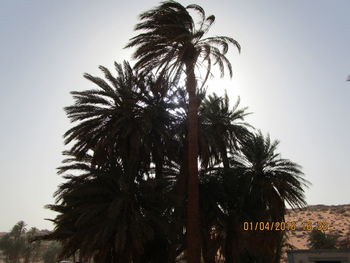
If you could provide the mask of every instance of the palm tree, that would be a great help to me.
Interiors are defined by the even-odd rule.
[[[203,243],[205,248],[203,257],[206,263],[215,262],[216,256],[220,255],[227,262],[249,262],[248,258],[260,258],[260,262],[278,262],[280,255],[281,244],[283,240],[283,232],[257,233],[242,231],[243,221],[283,221],[285,213],[285,203],[289,204],[292,208],[305,206],[304,188],[309,184],[303,177],[300,166],[287,159],[281,158],[277,151],[278,141],[271,142],[269,136],[265,137],[259,132],[245,137],[241,141],[240,146],[229,159],[229,168],[209,166],[209,169],[202,170],[200,179],[201,213],[203,217]]]
[[[162,75],[166,73],[171,76],[176,80],[180,78],[182,71],[185,71],[186,79],[186,88],[189,97],[188,114],[188,190],[187,217],[187,245],[188,259],[190,263],[199,263],[201,255],[200,223],[198,203],[198,166],[197,162],[198,154],[198,106],[196,98],[196,93],[197,83],[195,71],[196,66],[205,65],[207,72],[202,85],[203,86],[211,72],[212,63],[219,66],[222,77],[224,73],[225,65],[228,69],[231,77],[232,71],[230,62],[225,56],[228,50],[229,43],[240,49],[238,42],[231,38],[224,36],[203,38],[216,18],[213,15],[206,17],[203,8],[197,5],[190,5],[186,7],[175,1],[165,1],[155,8],[145,12],[140,15],[141,22],[137,24],[135,30],[145,31],[132,38],[126,47],[137,47],[133,57],[138,60],[134,67],[147,72],[155,69]],[[201,17],[198,26],[188,11],[191,10],[197,11]]]
[[[306,205],[304,193],[304,188],[308,187],[309,182],[303,178],[303,174],[299,165],[287,159],[283,159],[277,151],[278,141],[271,141],[270,136],[264,137],[260,131],[248,137],[242,142],[241,150],[235,154],[231,160],[231,164],[237,174],[243,177],[247,180],[247,186],[243,201],[242,211],[239,213],[244,221],[270,221],[279,222],[284,221],[284,216],[286,212],[285,202],[293,208],[302,207]],[[255,247],[255,251],[261,250],[261,254],[266,258],[266,262],[279,262],[280,252],[280,248],[279,244],[282,240],[283,236],[283,232],[258,233],[246,236],[245,240],[248,240],[250,245]],[[228,248],[229,252],[233,248]]]
[[[201,90],[197,93],[197,99],[199,103],[199,125],[200,129],[199,136],[199,155],[202,169],[206,169],[215,165],[219,165],[227,159],[228,154],[232,154],[239,145],[240,141],[249,134],[248,128],[251,127],[243,121],[247,114],[245,108],[239,108],[239,99],[231,109],[227,95],[223,98],[219,97],[215,94],[207,96],[206,90]],[[179,164],[176,192],[177,200],[173,218],[175,226],[173,229],[175,235],[182,232],[184,215],[183,207],[185,198],[184,185],[186,185],[186,178],[183,177],[187,175],[187,146],[187,130],[188,114],[187,107],[188,99],[185,95],[183,89],[179,88],[176,98],[177,103],[176,112],[176,120],[173,130],[177,143],[176,154],[179,158],[175,161]],[[208,233],[201,231],[204,240],[210,231],[210,227]],[[205,220],[203,217],[202,224],[202,229],[205,228]],[[203,247],[203,257],[206,253],[206,247]],[[211,212],[210,210],[205,213],[206,217]],[[178,246],[183,242],[180,239]],[[218,133],[222,136],[217,136]]]
[[[203,168],[206,169],[211,161],[210,167],[221,162],[225,168],[229,168],[229,155],[232,155],[239,147],[239,143],[250,134],[249,129],[251,127],[248,123],[244,122],[244,118],[248,115],[247,108],[239,108],[240,100],[239,98],[231,109],[228,96],[220,97],[214,93],[214,94],[205,97],[204,99],[200,100],[199,111],[199,155],[201,159]]]
[[[187,249],[184,243],[184,215],[181,203],[173,197],[181,192],[188,172],[187,143],[188,98],[183,89],[179,88],[174,92],[166,87],[167,82],[161,85],[152,76],[138,75],[126,62],[123,67],[116,63],[118,76],[112,77],[110,72],[104,69],[105,74],[111,85],[99,78],[85,75],[100,88],[73,93],[76,103],[66,108],[68,115],[76,125],[66,133],[67,142],[74,142],[72,150],[65,153],[69,156],[59,171],[67,180],[56,193],[56,205],[47,206],[60,214],[53,220],[56,225],[55,232],[43,238],[59,240],[64,244],[61,256],[71,256],[78,252],[84,261],[93,258],[97,262],[114,261],[119,258],[127,262],[172,262]],[[284,201],[290,202],[292,206],[303,205],[303,189],[304,183],[300,167],[288,160],[281,159],[276,152],[277,142],[271,142],[269,137],[265,138],[261,133],[256,134],[249,132],[249,125],[245,123],[246,109],[239,108],[239,101],[230,109],[227,95],[221,99],[216,94],[206,97],[205,92],[198,92],[199,110],[199,125],[204,132],[199,137],[201,167],[200,192],[201,233],[203,245],[203,257],[206,263],[214,263],[218,253],[228,262],[238,261],[243,254],[252,258],[264,255],[266,263],[278,258],[278,247],[280,235],[249,235],[240,231],[243,220],[282,220],[285,212]],[[140,155],[134,157],[127,146],[132,144]],[[127,157],[133,158],[137,167],[133,167]],[[264,240],[270,240],[268,246]],[[127,242],[132,246],[126,247]]]
[[[325,232],[315,229],[314,229],[309,233],[308,240],[308,244],[311,250],[312,249],[335,249],[337,244],[337,241],[339,237],[339,235],[331,234],[326,234]]]
[[[166,192],[174,189],[169,180],[173,172],[173,162],[176,158],[175,141],[172,134],[175,118],[172,112],[174,105],[172,88],[166,78],[158,79],[151,75],[141,75],[134,71],[126,61],[123,65],[115,63],[117,75],[113,76],[107,68],[100,67],[108,81],[85,73],[84,77],[96,84],[98,88],[84,91],[72,92],[75,101],[73,105],[65,108],[68,116],[75,125],[65,133],[66,144],[73,143],[71,150],[65,153],[69,156],[58,171],[69,181],[60,186],[56,194],[56,205],[49,205],[48,208],[60,213],[53,221],[57,225],[54,233],[43,238],[63,241],[62,257],[74,255],[78,251],[84,259],[94,258],[96,262],[112,261],[121,258],[126,262],[142,260],[155,262],[167,260],[168,243],[173,242],[163,238],[170,235],[161,234],[171,228],[164,227],[169,223],[173,204],[166,197]],[[163,247],[162,258],[151,252],[155,250]],[[81,173],[77,176],[65,174],[75,169]]]
[[[55,230],[42,238],[62,241],[62,249],[60,258],[67,258],[79,251],[81,258],[87,260],[93,258],[96,263],[109,262],[163,262],[167,260],[168,243],[163,229],[159,226],[167,224],[166,213],[164,207],[167,203],[165,198],[168,187],[162,187],[163,192],[155,191],[155,180],[142,181],[137,184],[129,180],[124,168],[118,163],[110,163],[102,168],[91,166],[92,156],[87,155],[78,159],[67,151],[68,158],[64,161],[65,165],[59,168],[59,174],[63,174],[66,182],[61,185],[56,193],[56,205],[48,205],[49,208],[59,213],[53,221],[56,225]],[[78,175],[73,175],[71,171],[79,171]]]
[[[272,216],[274,220],[280,220],[284,214],[285,210],[280,208],[285,206],[279,202],[284,200],[293,208],[306,206],[304,192],[304,188],[311,184],[303,178],[303,174],[299,165],[287,159],[283,159],[277,151],[279,141],[271,141],[269,134],[265,138],[260,130],[257,134],[253,134],[244,141],[241,148],[241,152],[236,154],[232,159],[232,165],[245,176],[249,177],[251,186],[250,193],[254,193],[255,199],[250,201],[262,203],[257,207],[261,207],[270,212],[267,214]]]
[[[11,230],[10,233],[5,234],[0,240],[0,248],[3,252],[6,257],[6,261],[8,262],[12,262],[16,263],[20,262],[20,258],[24,255],[26,248],[26,242],[25,235],[27,230],[26,229],[26,225],[24,221],[20,221],[14,225]]]
[[[164,156],[171,156],[165,153],[171,146],[172,137],[169,133],[173,120],[170,111],[172,107],[171,88],[165,79],[159,80],[150,75],[142,76],[133,71],[128,62],[124,62],[124,66],[115,62],[117,76],[113,76],[107,68],[100,66],[107,80],[87,74],[83,76],[97,85],[98,89],[71,92],[75,100],[75,104],[65,108],[68,116],[75,125],[65,133],[65,144],[74,143],[71,150],[76,157],[83,156],[89,151],[93,151],[93,163],[102,166],[108,158],[112,158],[111,162],[121,161],[131,181],[139,170],[148,171],[151,163],[155,164],[156,176],[161,177],[160,173],[165,161]]]

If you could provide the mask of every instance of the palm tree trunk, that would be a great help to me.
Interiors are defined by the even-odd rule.
[[[179,176],[176,187],[176,201],[174,213],[175,219],[175,223],[174,228],[172,232],[173,244],[170,246],[168,258],[168,263],[174,263],[177,255],[176,251],[179,246],[181,240],[179,238],[180,234],[178,234],[183,232],[183,224],[184,220],[183,220],[185,212],[184,210],[185,206],[184,206],[186,195],[186,190],[188,175],[188,156],[187,141],[184,148],[183,157],[181,160],[181,164]]]
[[[187,244],[187,259],[189,263],[201,263],[201,242],[200,219],[199,210],[198,167],[198,109],[196,93],[196,81],[194,71],[194,65],[193,61],[188,61],[186,64],[186,86],[189,96],[188,123],[188,166],[189,170],[188,187],[187,220],[186,232]]]
[[[229,168],[229,161],[228,159],[226,146],[224,142],[221,142],[220,148],[221,156],[225,170]]]
[[[159,155],[156,150],[155,148],[152,152],[154,164],[155,164],[155,175],[156,179],[162,179],[163,165],[163,160]]]
[[[239,254],[238,233],[236,229],[235,224],[232,218],[228,218],[227,223],[226,235],[225,250],[225,262],[230,263],[238,263],[239,261]]]

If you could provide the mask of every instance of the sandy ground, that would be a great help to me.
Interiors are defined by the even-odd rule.
[[[303,209],[294,210],[289,210],[285,220],[287,222],[296,222],[297,227],[295,231],[288,231],[288,242],[292,245],[297,249],[308,249],[307,241],[308,235],[313,228],[317,228],[324,231],[326,233],[338,234],[340,239],[344,238],[349,233],[350,229],[350,205],[329,206],[321,205],[315,205],[313,206],[309,206]]]

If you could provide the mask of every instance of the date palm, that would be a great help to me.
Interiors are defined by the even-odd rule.
[[[248,193],[257,198],[250,200],[267,212],[273,217],[269,219],[278,220],[282,220],[285,210],[284,201],[293,208],[305,206],[306,205],[304,193],[303,189],[309,185],[308,181],[304,179],[303,174],[299,165],[287,159],[283,159],[277,151],[279,141],[271,141],[270,136],[264,136],[260,131],[256,134],[254,134],[244,141],[240,153],[236,154],[232,160],[234,167],[240,171],[245,176],[249,178],[251,187]]]
[[[204,84],[211,72],[211,65],[218,65],[222,77],[226,66],[231,77],[232,71],[231,65],[226,56],[230,44],[232,44],[240,50],[240,46],[237,41],[229,37],[224,36],[210,37],[203,37],[209,30],[215,19],[213,15],[207,17],[202,7],[193,4],[186,7],[175,1],[165,1],[155,8],[145,12],[140,15],[141,22],[136,25],[135,30],[143,32],[132,38],[126,47],[137,47],[133,56],[137,61],[134,68],[147,72],[155,69],[161,75],[166,73],[171,76],[176,80],[180,79],[182,72],[185,71],[186,81],[186,88],[189,97],[188,114],[188,190],[187,217],[187,245],[188,259],[190,263],[199,263],[201,255],[200,224],[198,201],[198,166],[197,162],[198,156],[198,105],[196,99],[197,80],[195,71],[196,67],[201,65],[206,68],[206,75],[203,81],[202,86]],[[189,12],[191,10],[198,12],[200,16],[200,20],[197,24]]]
[[[289,204],[292,208],[305,206],[304,188],[310,183],[304,179],[300,166],[290,160],[281,158],[277,151],[278,141],[271,141],[269,136],[264,136],[259,132],[246,137],[241,141],[240,148],[229,158],[230,168],[214,167],[202,171],[200,188],[201,200],[201,214],[205,215],[203,222],[202,230],[205,237],[203,241],[205,248],[204,260],[208,263],[215,262],[215,257],[220,251],[226,262],[239,262],[240,257],[243,262],[252,262],[255,257],[259,258],[260,262],[278,262],[280,255],[280,246],[283,232],[250,232],[242,231],[242,225],[244,221],[250,222],[269,221],[283,221],[286,212],[285,203]],[[252,258],[251,261],[244,261],[248,258]],[[212,234],[214,228],[214,238]]]
[[[64,165],[58,169],[66,180],[59,188],[55,194],[56,198],[56,204],[46,206],[50,209],[59,213],[53,221],[56,225],[54,231],[42,238],[62,241],[62,249],[60,258],[67,258],[79,251],[81,258],[88,260],[93,258],[95,263],[112,262],[166,262],[167,239],[163,229],[158,225],[166,225],[164,207],[167,203],[165,200],[166,192],[169,187],[162,187],[162,192],[151,189],[156,181],[152,180],[136,182],[130,181],[124,169],[120,163],[110,163],[102,167],[91,166],[92,156],[86,155],[82,158],[76,158],[71,152],[67,152],[68,158],[64,161]]]
[[[6,256],[6,261],[11,262],[17,263],[20,262],[20,259],[23,255],[25,251],[26,247],[26,240],[25,235],[27,230],[26,229],[26,225],[24,221],[20,221],[14,225],[10,232],[10,233],[5,234],[4,236],[0,238],[0,250],[2,250],[4,255]]]
[[[165,79],[157,80],[151,75],[144,76],[136,73],[127,62],[123,64],[115,63],[117,73],[115,77],[107,68],[100,66],[106,80],[85,73],[84,77],[94,83],[98,87],[90,90],[71,92],[75,101],[73,105],[65,108],[67,115],[75,125],[65,133],[65,143],[73,143],[71,151],[76,157],[83,156],[89,151],[93,151],[93,163],[102,166],[106,161],[113,162],[120,160],[131,181],[139,169],[148,170],[151,163],[155,164],[156,176],[160,177],[163,165],[165,161],[164,157],[171,141],[169,132],[173,119],[170,111],[172,107],[172,98],[164,93],[171,91]],[[169,90],[164,92],[165,87]]]
[[[65,108],[68,116],[75,125],[65,133],[66,144],[73,143],[68,157],[59,171],[68,181],[60,187],[56,194],[56,205],[50,205],[49,208],[60,214],[53,220],[56,226],[54,233],[45,237],[47,239],[55,239],[63,242],[62,256],[71,256],[78,250],[84,259],[94,258],[95,262],[113,262],[121,259],[125,262],[162,262],[166,260],[168,241],[164,236],[164,225],[171,221],[167,217],[171,211],[171,202],[166,202],[166,191],[172,188],[167,178],[171,169],[172,149],[172,138],[171,134],[174,118],[171,112],[173,105],[172,90],[166,78],[157,79],[151,74],[139,74],[132,69],[128,63],[122,64],[115,63],[117,73],[114,77],[109,70],[101,66],[105,79],[85,74],[84,77],[92,82],[98,88],[72,92],[75,103],[71,106]],[[162,252],[162,257],[150,251],[156,251],[155,247]],[[78,171],[80,175],[68,175],[73,170]]]
[[[243,196],[242,208],[239,214],[244,217],[244,221],[272,221],[279,222],[284,221],[284,216],[286,212],[286,204],[293,208],[302,207],[306,205],[304,190],[310,183],[303,178],[303,173],[299,165],[287,159],[283,159],[277,151],[279,141],[271,141],[270,136],[264,136],[260,131],[248,137],[242,142],[241,150],[231,158],[231,164],[234,169],[246,182],[242,187],[246,186],[246,190]],[[247,247],[253,247],[252,251],[259,251],[267,259],[263,262],[278,262],[280,254],[279,245],[283,236],[283,232],[249,233],[243,239],[248,241]],[[227,247],[227,252],[232,251],[232,247]]]
[[[248,115],[247,108],[239,108],[240,101],[239,97],[231,109],[227,94],[223,97],[219,97],[215,93],[202,100],[199,106],[199,153],[202,163],[202,168],[213,167],[214,164],[222,163],[225,168],[229,168],[229,155],[231,155],[237,150],[241,141],[248,136],[251,127],[248,123],[244,122],[244,118]]]

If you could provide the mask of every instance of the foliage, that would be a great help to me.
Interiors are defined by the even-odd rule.
[[[0,249],[5,257],[5,261],[11,263],[19,263],[17,262],[30,263],[35,262],[40,260],[43,249],[41,241],[35,238],[39,235],[39,231],[37,228],[33,227],[27,231],[26,225],[24,221],[20,221],[14,225],[10,232],[6,234],[0,238]]]
[[[227,67],[231,78],[232,70],[231,64],[226,55],[231,44],[240,50],[240,46],[237,41],[230,37],[225,36],[205,37],[214,21],[216,16],[206,16],[204,9],[198,5],[193,4],[186,7],[175,1],[165,1],[155,8],[140,14],[140,21],[135,28],[140,34],[132,38],[126,47],[137,47],[133,57],[137,60],[135,68],[147,73],[154,70],[161,76],[170,76],[176,83],[182,76],[186,77],[185,84],[189,99],[188,105],[187,140],[187,152],[188,158],[186,178],[187,182],[186,219],[187,259],[193,263],[199,263],[201,259],[201,238],[199,205],[198,152],[198,121],[197,82],[200,72],[196,72],[196,68],[206,68],[206,75],[202,82],[202,88],[211,73],[212,64],[218,66],[222,77]],[[199,21],[196,21],[190,11],[196,12],[199,16]]]
[[[44,252],[43,251],[42,259],[44,263],[56,263],[58,258],[58,255],[61,249],[60,245],[56,242],[51,242]]]
[[[338,236],[337,235],[327,234],[325,232],[315,229],[313,229],[309,234],[308,240],[308,244],[310,248],[315,249],[332,249],[336,248]]]
[[[230,45],[235,46],[240,52],[240,46],[238,42],[232,38],[226,36],[204,37],[209,31],[215,20],[215,15],[206,16],[204,9],[198,5],[192,4],[185,7],[175,1],[164,1],[158,6],[150,10],[143,13],[139,16],[140,20],[134,30],[143,32],[129,40],[126,48],[137,47],[132,57],[137,59],[135,68],[148,72],[156,68],[160,75],[167,74],[175,79],[179,79],[184,68],[187,67],[189,62],[194,63],[193,67],[197,66],[206,68],[206,75],[203,82],[204,84],[211,73],[211,68],[213,64],[218,66],[222,77],[227,67],[230,76],[232,76],[232,66],[226,56]],[[196,12],[199,16],[199,21],[195,21],[195,16],[191,15],[190,11]]]
[[[239,44],[230,37],[204,37],[215,20],[214,16],[206,16],[204,10],[198,5],[183,6],[175,1],[165,1],[155,8],[142,14],[135,30],[143,31],[129,41],[128,47],[137,47],[134,56],[138,61],[133,69],[128,62],[115,63],[116,74],[101,66],[104,78],[85,74],[85,78],[95,84],[95,88],[83,91],[73,91],[74,104],[65,108],[68,117],[74,125],[64,135],[69,150],[63,153],[66,157],[58,172],[65,180],[55,193],[56,203],[46,206],[59,214],[52,220],[55,225],[54,231],[40,239],[59,241],[62,246],[58,259],[68,258],[78,253],[82,261],[141,263],[175,262],[184,256],[189,261],[196,262],[191,246],[201,253],[206,263],[214,263],[222,259],[226,262],[269,262],[278,263],[284,238],[283,232],[249,232],[241,230],[244,221],[282,221],[286,212],[285,203],[294,208],[305,206],[304,190],[308,185],[299,165],[287,159],[282,158],[278,152],[278,141],[271,140],[269,135],[265,136],[246,122],[247,108],[241,108],[239,99],[231,106],[227,95],[221,97],[215,94],[207,94],[203,86],[210,74],[212,65],[217,65],[223,75],[225,68],[232,74],[231,64],[226,57],[230,43],[240,50]],[[206,76],[202,79],[196,76],[195,71],[201,64],[206,68]],[[45,252],[46,263],[58,252],[53,248]],[[201,19],[198,24],[188,11],[196,11]],[[184,71],[186,78],[185,87],[181,86],[181,75]],[[197,80],[201,80],[202,88],[197,88]]]
[[[0,250],[2,250],[6,258],[6,261],[9,262],[18,263],[21,257],[23,256],[26,249],[26,245],[27,245],[24,235],[26,231],[25,225],[24,221],[20,221],[15,225],[14,225],[11,231],[3,236],[0,240]]]
[[[345,236],[341,239],[339,237],[338,242],[338,247],[341,249],[349,249],[350,247],[350,226],[349,226],[346,233],[345,232]]]
[[[187,118],[186,97],[181,88],[176,91],[169,89],[160,97],[158,91],[152,89],[155,79],[151,80],[144,76],[138,80],[142,88],[133,83],[139,78],[125,61],[123,68],[117,63],[118,75],[110,79],[114,85],[110,86],[96,77],[88,78],[98,85],[98,89],[73,93],[77,103],[66,108],[68,116],[77,124],[64,135],[73,143],[72,150],[64,153],[67,157],[59,171],[66,180],[56,192],[56,204],[47,206],[60,214],[53,220],[56,226],[55,231],[43,238],[61,241],[63,247],[60,258],[70,257],[78,251],[84,261],[93,258],[97,262],[113,261],[120,257],[126,262],[163,262],[167,260],[175,261],[185,250],[184,235],[185,219],[183,202],[178,203],[177,195],[182,174],[186,171],[186,126]],[[244,257],[266,257],[265,262],[273,262],[277,260],[281,236],[274,234],[248,234],[241,231],[243,220],[283,220],[285,211],[284,202],[288,202],[293,208],[305,205],[303,190],[307,185],[299,166],[291,161],[281,158],[277,151],[278,142],[253,130],[245,121],[246,108],[239,108],[239,101],[231,108],[228,97],[221,98],[214,94],[208,96],[204,90],[198,94],[199,103],[200,149],[200,211],[202,216],[203,256],[206,262],[214,262],[219,254],[228,261]],[[139,156],[127,149],[132,144]],[[160,118],[147,117],[150,111]],[[110,104],[102,106],[98,103],[108,100]],[[108,135],[99,140],[98,134]],[[127,79],[132,86],[126,85]],[[132,167],[129,158],[133,159]]]
[[[49,206],[52,210],[63,213],[54,220],[57,226],[54,232],[47,237],[61,241],[63,245],[63,256],[69,257],[79,250],[82,258],[94,258],[98,261],[104,262],[116,258],[127,260],[135,260],[135,257],[142,255],[145,247],[158,235],[160,230],[156,225],[164,221],[156,211],[163,200],[153,200],[145,196],[149,191],[157,187],[154,181],[141,181],[137,184],[131,183],[123,167],[117,164],[107,166],[102,169],[90,167],[91,156],[85,156],[83,162],[74,158],[66,159],[67,165],[60,167],[60,173],[66,173],[64,177],[68,182],[61,185],[56,195],[58,200],[62,200],[62,204]],[[79,169],[85,172],[78,176],[67,175],[72,169]],[[166,193],[157,192],[158,198]],[[158,207],[152,206],[158,202]]]

